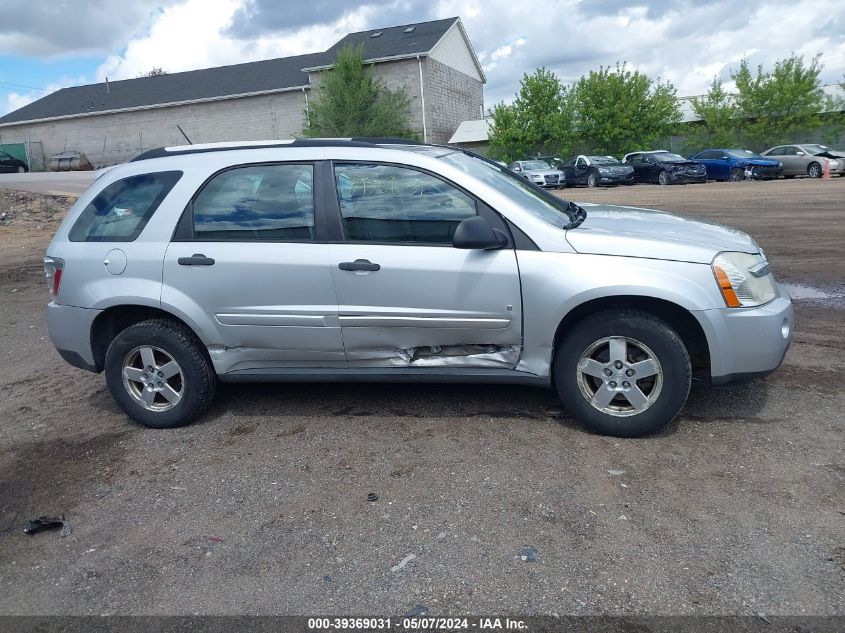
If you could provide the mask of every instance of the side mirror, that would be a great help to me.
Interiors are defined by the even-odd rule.
[[[800,151],[799,151],[795,154],[799,156],[804,156],[805,154],[804,152]]]
[[[453,236],[453,247],[461,249],[498,249],[507,245],[507,239],[505,235],[494,229],[486,219],[480,216],[473,216],[462,221],[457,227]]]
[[[727,155],[723,155],[719,158],[722,160],[728,160],[728,156]]]
[[[520,166],[515,166],[513,169],[513,171],[517,172],[521,172],[522,170]]]

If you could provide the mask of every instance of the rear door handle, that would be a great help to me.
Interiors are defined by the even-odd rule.
[[[352,262],[342,262],[338,264],[338,268],[345,271],[365,271],[374,272],[380,270],[380,264],[371,263],[369,260],[363,259],[358,259]]]
[[[190,266],[210,266],[215,264],[215,259],[207,257],[203,254],[195,254],[189,257],[180,257],[177,261],[179,265]]]

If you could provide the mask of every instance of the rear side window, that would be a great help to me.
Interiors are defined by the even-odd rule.
[[[133,176],[114,182],[102,190],[85,208],[69,232],[69,240],[76,242],[131,242],[137,238],[158,207],[182,175],[182,171],[167,171]]]
[[[193,223],[194,239],[201,240],[251,241],[258,240],[281,241],[306,241],[315,239],[315,211],[313,193],[313,166],[309,164],[276,164],[241,167],[225,171],[212,178],[199,193],[193,202]]]
[[[454,232],[460,222],[477,214],[474,200],[451,185],[429,174],[407,168],[376,164],[336,164],[335,175],[344,230],[347,240],[389,243],[420,243],[451,244]]]

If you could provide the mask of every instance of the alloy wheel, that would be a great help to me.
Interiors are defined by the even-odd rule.
[[[135,402],[147,410],[157,412],[167,411],[178,405],[184,395],[185,385],[184,377],[181,367],[169,353],[160,348],[152,346],[141,346],[130,351],[124,359],[122,369],[123,385]]]
[[[612,336],[602,338],[591,344],[580,356],[577,366],[577,383],[582,396],[595,408],[603,413],[617,417],[625,417],[639,414],[650,408],[659,398],[663,384],[663,371],[660,363],[654,352],[643,343],[630,337]]]

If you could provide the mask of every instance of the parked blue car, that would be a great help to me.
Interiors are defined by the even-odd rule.
[[[783,170],[782,164],[778,160],[768,159],[748,150],[742,149],[707,149],[689,158],[697,163],[705,166],[708,180],[729,181],[739,181],[747,178],[757,180],[776,179],[782,176]]]

